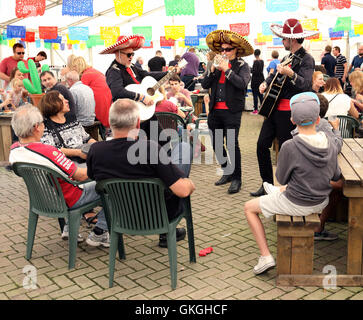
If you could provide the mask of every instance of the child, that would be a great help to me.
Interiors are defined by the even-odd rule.
[[[316,131],[316,125],[320,123],[319,111],[319,98],[314,94],[305,92],[292,97],[290,101],[292,123],[297,125],[299,133],[282,145],[279,155],[277,164],[276,177],[279,183],[286,186],[275,190],[267,195],[246,202],[244,208],[246,217],[260,250],[261,255],[257,264],[253,269],[255,274],[260,274],[274,267],[275,261],[268,248],[263,225],[259,217],[260,212],[267,218],[272,218],[276,213],[294,216],[304,216],[320,212],[326,207],[331,189],[330,180],[337,181],[341,174],[337,159],[338,149],[331,136],[324,133]]]
[[[8,91],[8,98],[10,98],[11,99],[12,109],[15,109],[20,106],[24,104],[25,102],[23,97],[24,97],[23,93],[24,89],[24,86],[22,80],[15,78],[10,82],[10,85],[12,89],[9,93]]]

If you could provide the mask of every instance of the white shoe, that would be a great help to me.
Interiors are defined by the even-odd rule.
[[[280,192],[280,187],[278,186],[274,186],[274,185],[267,182],[263,182],[263,187],[267,195],[268,194],[276,192]]]
[[[260,256],[258,262],[258,263],[254,268],[253,270],[256,275],[261,274],[275,267],[276,264],[274,259],[272,255],[268,255],[270,256]]]
[[[96,235],[93,230],[89,235],[87,239],[86,238],[86,243],[91,246],[96,247],[100,246],[101,245],[108,248],[110,245],[110,243],[109,232],[105,231],[100,235]]]
[[[62,236],[61,236],[63,240],[68,240],[69,238],[69,236],[68,225],[65,225],[62,233]],[[81,234],[78,234],[77,241],[79,243],[84,241],[84,239]]]

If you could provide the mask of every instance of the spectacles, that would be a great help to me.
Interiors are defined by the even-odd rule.
[[[25,55],[25,52],[16,52],[17,55]]]
[[[229,52],[235,49],[236,48],[231,47],[233,48],[222,48],[221,47],[220,52],[225,52],[223,51]]]
[[[125,53],[121,51],[119,51],[120,53],[124,54],[129,58],[134,56],[136,54],[134,52],[130,53]]]

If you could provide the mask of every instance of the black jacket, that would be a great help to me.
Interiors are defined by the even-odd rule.
[[[132,100],[139,100],[139,94],[125,89],[127,85],[135,83],[130,75],[126,70],[126,67],[114,60],[106,72],[106,81],[111,91],[112,95],[112,100],[115,101],[120,98],[128,98]],[[148,72],[137,67],[132,64],[131,68],[134,72],[136,79],[141,83],[142,79],[147,76],[151,76],[157,80],[159,80],[168,73],[166,72]]]
[[[250,73],[250,69],[247,63],[243,59],[239,58],[231,61],[231,69],[226,70],[226,104],[229,109],[232,113],[235,113],[243,111],[245,106],[245,97],[247,86],[249,82],[251,77]],[[217,87],[217,85],[221,75],[221,71],[216,69],[214,72],[209,72],[204,78],[202,82],[202,87],[205,89],[211,89],[210,100],[210,110],[212,111],[214,107]]]

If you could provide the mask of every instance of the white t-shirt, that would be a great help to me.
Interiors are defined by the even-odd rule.
[[[351,99],[348,95],[341,93],[339,93],[335,98],[333,97],[337,94],[330,94],[323,92],[322,94],[326,97],[328,101],[332,100],[333,101],[329,102],[329,107],[327,112],[325,116],[326,117],[333,115],[348,115],[348,112],[351,106]]]

